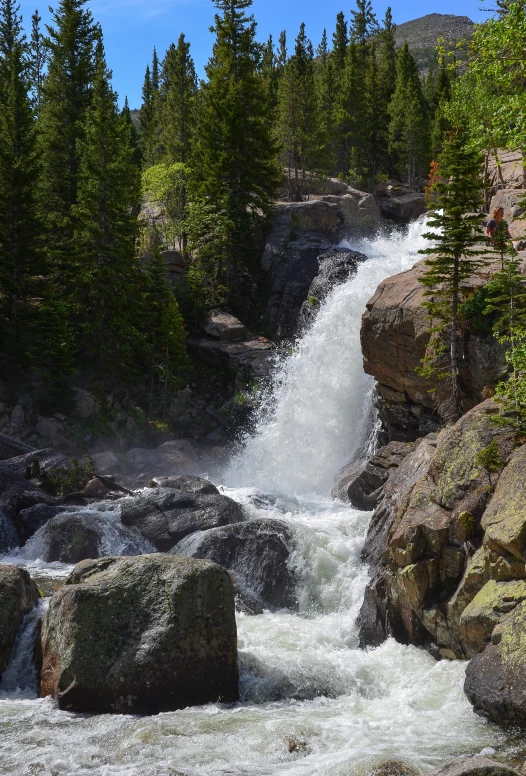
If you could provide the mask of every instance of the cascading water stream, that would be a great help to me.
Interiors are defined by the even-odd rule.
[[[269,518],[287,522],[295,539],[289,566],[297,577],[298,612],[267,612],[258,616],[238,615],[238,638],[242,701],[232,707],[210,705],[147,718],[71,715],[57,711],[49,699],[29,701],[8,693],[0,694],[0,776],[31,773],[89,776],[283,776],[365,776],[384,761],[402,761],[421,773],[450,756],[477,752],[504,745],[506,736],[475,715],[462,691],[464,664],[458,661],[437,663],[422,650],[388,641],[376,650],[359,650],[356,620],[369,574],[359,559],[370,516],[328,498],[335,473],[363,446],[371,427],[373,381],[363,373],[359,336],[361,317],[369,299],[382,279],[409,268],[418,258],[424,224],[415,224],[406,233],[348,245],[370,257],[349,281],[335,289],[322,306],[316,319],[291,356],[278,365],[271,395],[261,408],[256,431],[233,457],[224,475],[225,491],[242,504],[248,519]],[[37,538],[28,553],[33,559]]]
[[[235,486],[254,486],[291,494],[329,495],[336,472],[349,461],[365,442],[370,429],[373,379],[363,372],[360,338],[361,319],[367,303],[381,281],[387,277],[409,269],[419,258],[418,252],[427,242],[422,236],[426,228],[423,221],[413,223],[407,233],[397,233],[388,237],[380,236],[371,241],[343,242],[344,246],[366,253],[370,260],[358,266],[356,275],[335,289],[325,301],[309,331],[304,335],[292,354],[279,364],[274,377],[274,390],[261,407],[257,431],[234,458],[225,476],[226,482]]]

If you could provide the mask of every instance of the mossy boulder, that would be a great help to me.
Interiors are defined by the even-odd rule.
[[[115,557],[83,562],[76,567],[61,590],[54,595],[42,626],[42,650],[43,658],[41,694],[53,696],[61,709],[79,712],[102,713],[158,713],[216,701],[232,702],[238,699],[237,637],[232,583],[228,573],[212,562],[165,555],[146,555],[138,557]]]
[[[482,524],[486,537],[499,547],[505,550],[522,563],[526,562],[526,444],[513,453],[497,485],[492,499],[483,517]]]
[[[37,603],[40,596],[36,585],[31,579],[27,571],[11,565],[0,565],[0,679],[10,659],[15,640],[23,618],[27,614],[32,610]]]
[[[526,599],[526,580],[519,580],[500,582],[489,580],[464,610],[460,618],[460,630],[468,646],[468,650],[472,655],[482,651],[489,641],[496,625],[520,603]]]
[[[506,765],[489,759],[481,755],[476,755],[472,757],[461,757],[455,758],[444,763],[437,769],[430,772],[429,776],[518,776],[518,772]]]
[[[467,668],[464,688],[467,696],[475,708],[500,725],[518,725],[526,728],[526,601],[522,601],[494,628],[491,637],[491,642],[484,651],[473,658]]]

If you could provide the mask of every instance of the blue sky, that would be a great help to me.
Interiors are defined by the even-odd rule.
[[[192,52],[200,76],[211,51],[212,39],[209,28],[213,21],[214,8],[211,0],[91,0],[90,5],[94,16],[102,25],[108,62],[113,71],[113,82],[122,103],[127,93],[131,107],[139,107],[142,82],[146,65],[151,59],[154,44],[161,58],[168,47],[183,31],[192,45]],[[282,29],[287,29],[289,44],[293,41],[303,20],[307,26],[307,33],[317,46],[323,30],[327,28],[330,39],[334,27],[336,15],[342,9],[348,18],[354,0],[254,0],[253,11],[258,23],[258,38],[265,41],[271,33],[276,39]],[[480,11],[481,0],[443,0],[431,3],[423,3],[416,0],[391,0],[394,19],[398,24],[432,12],[465,15],[476,21],[482,21],[487,15]],[[21,0],[21,10],[26,28],[30,28],[30,16],[38,6],[44,21],[49,21],[48,0]],[[389,3],[383,0],[372,1],[378,17],[382,18]]]

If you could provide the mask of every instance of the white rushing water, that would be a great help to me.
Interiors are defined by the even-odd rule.
[[[365,776],[384,761],[400,760],[422,773],[449,756],[497,749],[505,746],[505,735],[474,714],[462,691],[465,663],[433,660],[425,651],[388,641],[376,650],[359,650],[356,620],[369,574],[359,559],[370,516],[327,498],[335,472],[364,444],[370,425],[372,381],[363,374],[359,341],[360,320],[367,301],[383,278],[411,267],[422,244],[422,225],[414,225],[408,234],[350,246],[366,253],[371,259],[359,268],[356,277],[334,290],[295,352],[278,370],[273,398],[262,410],[257,431],[233,460],[225,475],[226,493],[241,503],[249,519],[264,517],[288,522],[296,544],[290,563],[298,578],[299,613],[269,612],[253,617],[238,615],[241,702],[232,706],[210,705],[147,718],[73,715],[58,711],[49,699],[32,700],[14,692],[0,692],[0,774],[55,776],[196,776],[204,774],[246,776]]]

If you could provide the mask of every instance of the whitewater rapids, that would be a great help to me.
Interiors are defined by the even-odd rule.
[[[58,711],[49,699],[35,699],[22,687],[13,690],[13,668],[6,689],[0,689],[0,775],[5,776],[196,776],[200,775],[269,776],[364,776],[382,762],[400,760],[421,774],[450,756],[506,748],[506,735],[475,715],[463,693],[464,662],[436,662],[422,650],[388,641],[376,650],[359,650],[356,620],[369,574],[359,559],[370,515],[328,499],[334,475],[366,442],[371,429],[373,381],[363,373],[359,339],[360,320],[367,301],[384,278],[412,267],[423,244],[423,224],[414,224],[407,233],[348,245],[370,257],[347,283],[334,289],[293,354],[276,366],[273,389],[261,410],[256,432],[234,456],[223,476],[224,492],[241,503],[249,519],[264,517],[287,521],[294,535],[296,549],[290,561],[299,580],[299,613],[267,613],[253,617],[238,614],[241,702],[232,706],[210,705],[147,718],[74,715]],[[46,568],[35,559],[12,558],[40,575],[63,575],[67,568]]]

